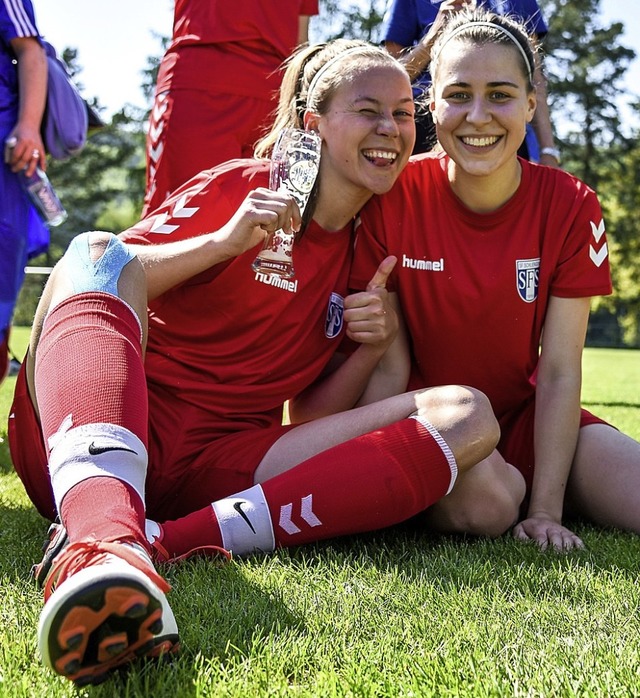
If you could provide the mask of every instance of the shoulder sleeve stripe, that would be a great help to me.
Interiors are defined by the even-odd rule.
[[[39,36],[39,33],[21,1],[19,0],[4,0],[5,6],[9,17],[14,26],[17,36],[22,37]]]

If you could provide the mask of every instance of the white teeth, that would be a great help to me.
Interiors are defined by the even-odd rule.
[[[377,158],[386,159],[391,161],[395,160],[397,156],[395,153],[387,151],[369,150],[365,150],[367,151],[363,151],[364,156],[368,158]]]
[[[495,136],[493,137],[464,137],[461,139],[464,144],[477,147],[483,147],[492,145],[498,141],[499,137]]]

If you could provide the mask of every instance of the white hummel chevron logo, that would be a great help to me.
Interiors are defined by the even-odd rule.
[[[593,221],[590,222],[593,236],[595,240],[595,242],[599,242],[601,238],[605,231],[604,219],[600,223],[597,227]]]
[[[155,144],[158,140],[159,137],[163,130],[163,121],[155,125],[151,124],[149,128],[149,137],[151,141]]]
[[[591,244],[589,250],[589,254],[592,261],[596,267],[600,267],[603,262],[607,258],[608,252],[607,244],[606,243],[597,251]]]
[[[175,203],[171,216],[167,213],[159,214],[149,232],[160,234],[169,234],[178,229],[179,225],[166,224],[169,219],[184,218],[189,218],[199,211],[199,207],[189,207],[185,206],[188,198],[186,194]]]
[[[166,213],[157,215],[154,223],[149,232],[152,233],[165,234],[169,234],[176,230],[180,226],[176,225],[165,225],[166,221],[169,219],[169,215]]]
[[[291,520],[292,510],[292,503],[281,506],[280,512],[279,525],[282,528],[290,535],[300,533],[301,529],[296,526]]]
[[[292,515],[293,503],[289,503],[280,507],[279,525],[287,534],[292,535],[302,531],[292,520]],[[314,513],[312,509],[312,494],[301,499],[301,518],[311,527],[321,526],[323,524]]]
[[[174,207],[172,214],[172,218],[188,218],[194,215],[199,209],[199,207],[185,207],[188,198],[186,194],[182,198],[177,201]]]
[[[320,526],[322,523],[312,511],[312,495],[310,494],[302,499],[301,510],[301,517],[312,527]]]
[[[600,267],[608,255],[608,248],[606,242],[598,249],[592,244],[589,248],[589,252],[590,258],[596,267]],[[605,232],[604,220],[601,220],[597,226],[593,221],[590,221],[592,234],[596,244],[599,243]]]
[[[154,106],[152,112],[152,118],[155,122],[159,121],[164,114],[167,108],[166,96],[161,96]]]
[[[162,154],[165,145],[161,142],[155,147],[151,147],[149,150],[149,157],[152,161],[157,162]]]

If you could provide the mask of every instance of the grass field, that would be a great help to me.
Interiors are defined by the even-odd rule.
[[[40,557],[40,546],[48,525],[33,510],[10,466],[4,426],[14,380],[9,378],[0,391],[0,499],[0,696],[51,697],[74,696],[179,698],[213,696],[397,696],[478,697],[501,696],[606,698],[640,695],[640,536],[576,526],[588,549],[568,554],[544,553],[506,537],[493,541],[424,536],[405,528],[293,550],[221,566],[204,561],[190,562],[165,570],[173,589],[170,598],[181,631],[182,653],[170,664],[141,664],[95,688],[80,689],[42,669],[37,656],[35,632],[42,599],[29,575],[30,565]],[[640,351],[589,349],[585,355],[584,401],[588,407],[640,440]],[[27,333],[18,329],[13,344],[16,351],[23,347]]]

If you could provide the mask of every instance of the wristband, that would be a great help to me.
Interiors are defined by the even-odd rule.
[[[552,147],[546,147],[541,149],[540,154],[543,155],[548,155],[554,157],[560,164],[560,153],[559,149]]]

